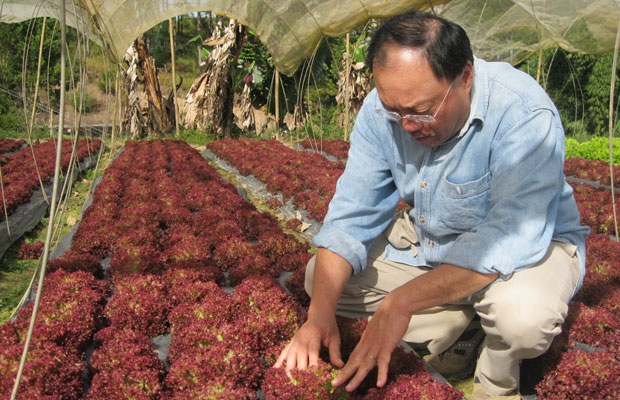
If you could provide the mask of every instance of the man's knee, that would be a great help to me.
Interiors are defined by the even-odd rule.
[[[521,359],[537,357],[546,351],[555,337],[561,332],[561,327],[566,314],[539,304],[532,304],[524,305],[517,301],[501,306],[497,305],[495,312],[496,318],[494,322],[496,331],[505,345],[509,346],[512,352]]]

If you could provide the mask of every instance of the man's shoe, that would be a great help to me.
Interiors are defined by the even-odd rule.
[[[471,376],[474,372],[479,352],[479,348],[485,337],[485,334],[480,325],[480,320],[476,318],[468,327],[454,344],[448,349],[442,353],[438,354],[431,354],[424,357],[424,360],[439,373],[445,377],[451,377],[457,380],[461,380]]]
[[[467,398],[469,400],[521,400],[522,398],[518,393],[510,395],[500,396],[491,396],[486,393],[483,387],[481,382],[479,381],[478,377],[474,377],[473,389],[471,393]]]

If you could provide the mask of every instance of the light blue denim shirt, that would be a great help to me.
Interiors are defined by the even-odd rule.
[[[543,258],[552,240],[576,244],[581,267],[579,287],[585,274],[585,239],[590,229],[580,225],[580,218],[572,190],[564,177],[565,138],[558,111],[540,86],[528,75],[505,63],[488,62],[475,59],[470,115],[461,131],[454,138],[434,149],[418,145],[399,124],[390,121],[373,111],[380,103],[375,89],[368,95],[359,113],[351,136],[348,160],[321,230],[314,238],[315,246],[328,248],[348,260],[356,275],[366,266],[368,250],[373,241],[391,222],[399,197],[412,206],[410,215],[420,240],[415,257],[411,249],[397,249],[388,244],[386,258],[411,265],[435,267],[442,263],[449,263],[484,273],[499,273],[502,279],[508,279],[513,272],[534,265]]]

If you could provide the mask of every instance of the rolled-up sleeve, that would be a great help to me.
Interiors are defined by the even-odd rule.
[[[392,219],[399,198],[389,165],[383,143],[379,140],[380,136],[376,131],[373,121],[376,116],[368,99],[358,115],[351,137],[351,145],[345,170],[338,181],[336,193],[331,201],[321,230],[314,238],[314,244],[318,247],[324,247],[343,257],[351,264],[354,274],[361,272],[366,266],[367,252],[374,239],[385,229]],[[385,135],[391,134],[386,131]]]

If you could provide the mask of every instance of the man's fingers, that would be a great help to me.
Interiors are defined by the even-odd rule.
[[[330,361],[332,364],[338,368],[342,368],[345,364],[343,360],[342,360],[340,348],[340,341],[335,341],[329,344],[329,351]]]
[[[285,360],[286,360],[291,344],[291,342],[289,342],[285,347],[278,358],[275,364],[274,365],[275,368],[279,368],[283,365]]]
[[[353,365],[349,362],[341,371],[332,383],[334,386],[338,386],[348,381],[345,387],[345,391],[351,392],[355,390],[363,381],[371,370],[376,366],[376,357],[368,355],[357,363],[357,365]]]
[[[344,368],[341,369],[338,374],[332,381],[332,385],[335,386],[340,386],[349,380],[350,377],[352,376],[356,369],[352,367],[349,367],[349,363],[347,363]]]
[[[296,363],[296,368],[299,369],[303,370],[307,368],[308,366],[308,353],[304,350],[297,350],[296,355],[297,356]]]
[[[387,382],[388,373],[389,365],[389,358],[386,362],[382,360],[381,359],[378,363],[378,373],[376,386],[380,388],[384,386]]]

